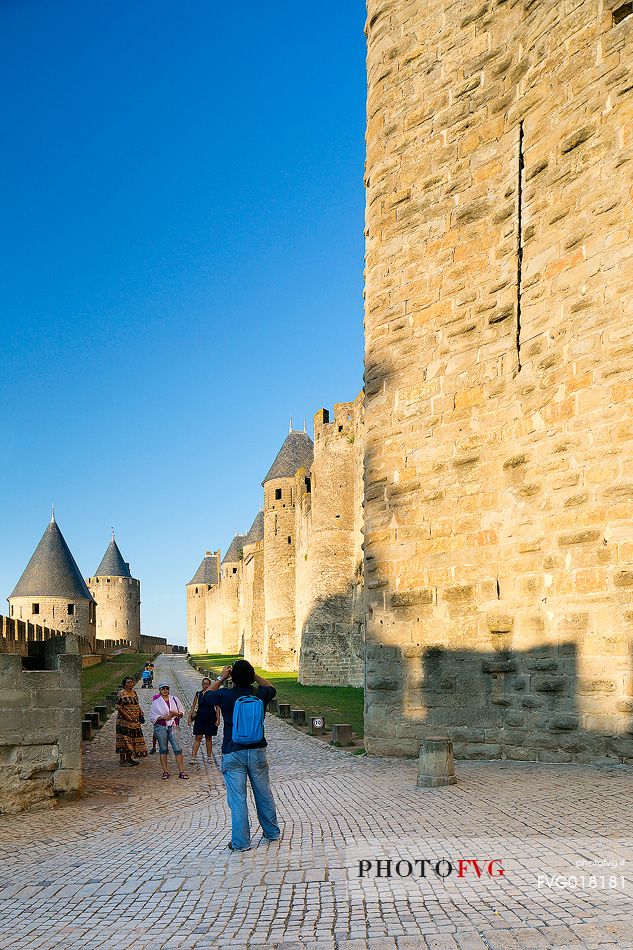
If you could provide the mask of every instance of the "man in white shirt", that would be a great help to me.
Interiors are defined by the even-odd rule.
[[[162,780],[169,779],[168,762],[168,749],[171,744],[179,769],[179,778],[185,780],[190,777],[185,773],[179,726],[180,720],[185,714],[184,708],[178,697],[170,695],[170,686],[163,682],[159,687],[159,695],[153,701],[150,708],[150,720],[154,727],[154,734],[158,742],[161,765],[163,770]]]

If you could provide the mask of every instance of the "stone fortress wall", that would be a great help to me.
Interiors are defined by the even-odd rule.
[[[299,646],[299,678],[304,684],[364,685],[364,622],[362,558],[363,440],[362,393],[354,402],[335,405],[332,420],[327,410],[321,410],[314,419],[314,460],[309,473],[302,468],[295,477],[297,555],[296,560],[296,641]]]
[[[10,597],[10,619],[30,624],[57,630],[64,634],[70,634],[84,638],[94,646],[96,634],[96,605],[85,599],[35,595]]]
[[[54,804],[57,799],[75,797],[81,789],[81,657],[78,652],[62,652],[52,649],[46,653],[42,668],[23,669],[21,653],[0,652],[0,814],[13,814],[35,806]],[[78,638],[49,630],[55,640],[49,640],[47,645],[65,644],[67,650],[76,650]],[[0,626],[5,631],[18,622],[2,617]]]
[[[233,560],[224,559],[217,584],[212,585],[205,594],[206,653],[242,653],[253,663],[271,671],[298,670],[301,682],[361,686],[363,677],[362,470],[362,394],[354,402],[335,405],[333,421],[324,409],[315,416],[315,447],[312,465],[296,467],[290,473],[265,479],[263,510],[247,535],[234,538],[231,547]],[[196,611],[190,606],[192,594],[187,586],[189,652],[201,652]],[[302,653],[303,637],[308,645]]]
[[[264,618],[264,541],[263,538],[252,543],[244,543],[243,556],[240,565],[238,618],[239,616],[239,651],[255,665],[262,666],[264,659],[264,643],[263,638]]]
[[[633,267],[631,184],[633,177],[633,16],[622,2],[582,0],[567,4],[368,0],[368,59],[366,255],[365,558],[367,606],[366,657],[366,744],[371,752],[416,754],[422,737],[440,731],[452,736],[458,756],[556,761],[633,761],[633,322],[631,310]]]

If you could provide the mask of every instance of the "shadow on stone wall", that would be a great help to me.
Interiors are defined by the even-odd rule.
[[[344,593],[318,599],[304,622],[301,641],[299,664],[299,680],[303,685],[364,686],[364,629],[362,589],[350,584]]]
[[[445,734],[453,740],[455,757],[473,759],[505,758],[524,761],[613,763],[622,761],[633,765],[633,727],[630,714],[633,704],[620,696],[616,679],[578,676],[576,644],[568,643],[555,646],[543,645],[524,651],[502,649],[483,652],[431,647],[371,645],[367,649],[365,712],[365,733],[368,750],[378,754],[417,755],[422,737]]]

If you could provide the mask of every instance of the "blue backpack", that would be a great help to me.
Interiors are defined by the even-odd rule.
[[[265,707],[263,701],[257,697],[252,695],[239,696],[236,701],[233,712],[233,719],[232,740],[238,744],[249,745],[257,743],[263,739],[264,731],[264,721]]]

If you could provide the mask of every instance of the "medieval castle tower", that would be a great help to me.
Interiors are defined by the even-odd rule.
[[[188,646],[191,653],[206,653],[206,602],[208,592],[219,582],[219,550],[214,553],[207,551],[198,569],[186,587]]]
[[[124,560],[113,535],[95,575],[87,579],[88,588],[98,607],[96,635],[99,640],[127,640],[134,649],[140,649],[141,635],[140,612],[140,581],[132,577],[129,564]]]
[[[417,755],[421,738],[439,730],[452,738],[457,756],[552,761],[633,761],[633,472],[633,376],[632,105],[633,11],[623,0],[578,0],[574,5],[467,1],[449,7],[438,0],[367,0],[368,82],[366,188],[365,395],[315,416],[315,444],[304,434],[291,432],[264,482],[263,537],[243,545],[239,567],[238,622],[242,649],[268,670],[298,668],[302,682],[365,684],[365,739],[369,752]]]
[[[332,420],[327,410],[320,410],[314,418],[314,457],[311,465],[297,473],[295,491],[297,501],[296,602],[296,640],[300,651],[299,678],[302,683],[363,686],[364,677],[364,604],[362,552],[363,456],[363,393],[354,402],[335,404]]]
[[[368,0],[368,58],[366,258],[365,555],[367,609],[366,740],[370,752],[416,754],[421,737],[440,728],[454,739],[457,755],[567,761],[631,756],[633,598],[633,375],[631,184],[633,177],[633,16],[622,0],[580,0],[573,4]]]
[[[290,430],[263,482],[264,504],[245,536],[237,535],[224,556],[217,581],[206,590],[204,610],[206,632],[203,652],[191,583],[187,587],[189,652],[241,653],[255,664],[270,670],[298,670],[301,681],[314,684],[362,685],[363,677],[362,469],[362,394],[355,402],[335,405],[333,421],[324,409],[315,416],[315,444],[305,431]]]
[[[264,634],[263,663],[267,670],[295,669],[298,661],[298,648],[295,625],[295,562],[296,538],[295,511],[296,499],[295,476],[299,469],[309,470],[313,456],[313,442],[305,432],[295,431],[291,429],[262,483],[264,490]]]
[[[31,558],[8,600],[11,617],[55,630],[84,637],[94,646],[95,640],[96,618],[96,605],[57,523],[53,514],[50,521]]]

